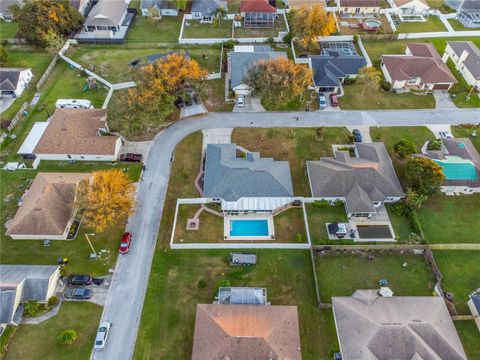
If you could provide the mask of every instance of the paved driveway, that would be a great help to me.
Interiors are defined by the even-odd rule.
[[[453,102],[448,91],[443,91],[437,90],[432,92],[435,99],[436,105],[436,109],[452,109],[457,108],[455,104]]]
[[[241,107],[237,107],[236,102],[233,110],[233,112],[264,112],[266,111],[264,107],[262,106],[259,98],[249,96],[245,96],[245,106]]]
[[[355,129],[359,129],[362,136],[362,142],[367,143],[371,143],[372,141],[370,134],[370,127],[368,126],[347,126],[347,129],[351,132]]]
[[[0,113],[2,113],[5,111],[14,103],[15,99],[15,98],[8,96],[3,96],[5,97],[0,97]]]
[[[130,253],[125,256],[119,256],[117,261],[102,317],[102,321],[109,321],[115,324],[110,335],[106,348],[101,352],[92,352],[92,359],[121,360],[132,358],[155,247],[171,168],[170,160],[177,144],[188,135],[199,130],[212,128],[241,127],[308,127],[331,126],[373,126],[377,125],[390,126],[415,126],[429,124],[456,124],[469,123],[480,118],[480,109],[453,109],[429,110],[395,110],[351,111],[274,113],[270,112],[256,114],[254,118],[250,113],[212,113],[202,116],[180,120],[156,136],[147,159],[147,169],[138,188],[136,213],[128,220],[127,231],[133,232],[134,240]],[[298,121],[294,118],[298,116]]]

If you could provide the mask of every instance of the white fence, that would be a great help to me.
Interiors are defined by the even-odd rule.
[[[425,38],[448,37],[473,37],[480,36],[480,31],[479,30],[475,31],[466,31],[444,32],[436,32],[414,33],[406,33],[398,34],[398,40],[405,39],[418,39]]]

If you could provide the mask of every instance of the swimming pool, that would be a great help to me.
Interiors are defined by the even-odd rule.
[[[230,236],[268,236],[269,234],[268,224],[268,220],[264,219],[259,220],[230,220]]]
[[[365,24],[370,27],[379,27],[381,26],[381,22],[375,19],[368,19],[364,21]]]
[[[445,176],[446,180],[477,180],[478,178],[477,170],[472,162],[458,157],[448,157],[444,160],[436,160],[434,161],[443,168],[443,172]]]

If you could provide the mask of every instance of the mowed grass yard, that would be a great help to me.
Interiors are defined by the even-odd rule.
[[[162,53],[189,51],[191,59],[195,60],[210,73],[218,72],[220,68],[220,64],[221,46],[217,45],[207,46],[184,46],[180,47],[176,45],[157,47],[148,44],[148,48],[144,45],[140,46],[127,45],[123,47],[104,45],[80,45],[70,51],[69,55],[72,59],[88,68],[93,63],[96,67],[95,73],[105,78],[112,83],[132,81],[138,68],[129,66],[130,62],[137,59],[142,59],[144,64],[147,63],[147,56]]]
[[[136,17],[133,24],[130,29],[126,40],[127,44],[132,43],[148,43],[177,42],[179,38],[183,14],[176,17],[165,16],[158,20],[152,20],[147,17],[139,16]]]
[[[409,253],[391,252],[373,252],[374,260],[368,260],[366,254],[354,254],[346,253],[328,253],[324,255],[316,254],[315,258],[318,283],[322,302],[330,303],[333,296],[351,296],[356,289],[378,289],[380,279],[387,279],[390,287],[396,296],[432,296],[434,281],[433,275],[423,256]],[[408,265],[403,266],[404,262]]]
[[[193,344],[196,304],[212,303],[217,287],[217,281],[225,279],[229,280],[232,286],[251,286],[267,288],[268,298],[272,305],[298,305],[299,321],[303,359],[331,359],[333,352],[338,351],[332,310],[319,311],[317,303],[309,251],[285,250],[258,250],[258,264],[250,267],[229,267],[227,260],[230,251],[218,250],[157,250],[154,258],[134,355],[134,359],[190,359]],[[208,286],[201,290],[197,285],[199,280],[204,280]]]
[[[232,138],[232,143],[242,146],[250,151],[260,152],[260,157],[271,157],[275,160],[280,160],[289,161],[292,178],[294,194],[297,196],[310,196],[310,191],[308,179],[306,172],[305,160],[317,160],[322,156],[333,156],[331,144],[345,144],[349,142],[349,131],[345,128],[339,128],[327,127],[323,129],[322,140],[316,141],[316,128],[276,128],[264,129],[238,128],[233,131]]]
[[[0,20],[0,40],[10,39],[14,38],[16,34],[18,31],[18,24],[15,22],[6,22],[2,20]]]
[[[447,62],[447,65],[452,73],[455,77],[457,79],[458,83],[454,85],[450,91],[451,97],[453,101],[457,107],[480,108],[480,97],[475,93],[470,93],[472,86],[467,83],[460,72],[456,69],[454,64],[450,58]]]
[[[453,135],[458,138],[459,137],[465,137],[470,139],[478,151],[480,152],[480,128],[476,126],[466,125],[462,125],[464,126],[452,126],[451,129]],[[477,135],[476,137],[472,137],[472,133],[476,131]]]
[[[241,38],[270,37],[278,37],[279,32],[286,31],[286,25],[284,16],[282,14],[278,14],[278,19],[275,20],[273,28],[257,28],[259,29],[251,28],[247,28],[243,27],[243,21],[242,23],[242,27],[236,28],[234,30],[234,38]]]
[[[480,194],[456,196],[447,196],[443,194],[439,194],[431,197],[423,203],[422,208],[418,211],[419,219],[422,225],[426,238],[429,243],[480,243]]]
[[[398,94],[387,92],[380,88],[376,90],[367,89],[362,97],[363,88],[363,84],[350,84],[348,85],[344,85],[344,95],[338,98],[340,108],[344,110],[355,110],[378,109],[410,109],[435,108],[435,101],[433,95],[415,95],[411,93]]]
[[[2,204],[0,214],[1,229],[0,240],[0,246],[3,255],[1,260],[3,264],[33,264],[46,265],[57,264],[57,257],[66,257],[70,260],[66,271],[73,272],[84,272],[94,275],[105,275],[114,264],[118,253],[118,247],[122,233],[124,232],[126,219],[117,224],[113,224],[103,232],[90,237],[97,252],[103,249],[107,250],[98,261],[89,260],[89,256],[92,251],[85,237],[85,233],[95,232],[82,226],[75,240],[63,240],[51,241],[49,246],[45,247],[42,240],[14,240],[5,235],[6,228],[4,226],[8,219],[13,218],[18,208],[17,203],[30,184],[37,172],[23,170],[25,171],[5,172],[0,172],[0,197]],[[38,171],[55,172],[90,172],[96,170],[115,167],[126,169],[133,180],[137,182],[141,167],[137,164],[130,166],[119,164],[113,166],[108,163],[83,163],[79,162],[72,164],[65,162],[49,162],[43,161]]]
[[[340,205],[324,207],[318,207],[312,204],[306,204],[305,207],[306,207],[308,223],[311,240],[313,244],[324,244],[329,243],[326,224],[332,222],[348,222],[348,220],[344,205]]]
[[[472,360],[480,359],[480,348],[478,345],[480,342],[480,333],[478,328],[474,320],[470,320],[468,321],[455,321],[454,323],[459,336],[462,342],[463,346],[468,358]]]
[[[102,313],[102,307],[93,303],[85,302],[63,302],[57,315],[50,319],[38,325],[20,325],[10,343],[4,359],[9,360],[27,359],[32,360],[82,359],[88,359],[92,349],[98,324]],[[62,331],[68,329],[74,329],[77,333],[77,340],[71,345],[62,345],[57,341],[57,337]]]
[[[436,16],[430,16],[426,22],[404,22],[400,23],[397,27],[397,33],[409,33],[430,32],[438,32],[447,31],[447,30],[441,20]]]
[[[1,119],[12,119],[25,101],[30,101],[33,97],[36,91],[35,85],[43,74],[46,69],[53,58],[53,55],[48,53],[42,49],[33,46],[21,45],[6,45],[5,48],[8,54],[8,58],[3,67],[26,68],[31,68],[34,76],[28,87],[18,99],[5,111],[1,115]]]
[[[187,39],[210,38],[232,38],[232,28],[233,28],[231,20],[222,20],[220,24],[217,25],[208,23],[202,23],[198,20],[189,20],[185,22],[183,33],[183,38]]]
[[[454,303],[458,313],[464,315],[471,314],[467,304],[469,294],[480,287],[480,251],[453,250],[451,251],[442,250],[434,251],[434,256],[437,264],[443,276],[442,283],[442,287],[443,291],[448,291],[453,293],[455,297]]]

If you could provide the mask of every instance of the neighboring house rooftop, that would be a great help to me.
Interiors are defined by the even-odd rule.
[[[151,7],[155,7],[160,10],[163,9],[177,9],[173,0],[142,0],[141,3],[140,7],[143,9],[150,9]]]
[[[24,2],[23,0],[1,0],[0,3],[0,13],[3,14],[11,14],[10,7],[14,5],[22,6]]]
[[[198,304],[196,314],[195,329],[192,354],[192,360],[202,360],[207,359],[214,360],[269,359],[278,359],[301,360],[301,350],[297,306],[269,306]]]
[[[441,58],[433,45],[429,43],[411,43],[407,45],[412,55],[382,55],[382,60],[392,79],[402,81],[409,80],[413,78],[420,77],[423,83],[457,83],[456,79],[449,69],[447,65],[443,63]]]
[[[384,4],[384,0],[339,0],[339,6],[342,7],[380,7]]]
[[[106,127],[106,115],[107,111],[104,109],[56,109],[49,121],[49,124],[43,134],[34,150],[34,154],[56,154],[107,155],[114,154],[118,136],[102,136],[98,133]]]
[[[290,169],[288,161],[276,161],[271,158],[261,158],[259,153],[254,152],[248,153],[246,157],[242,158],[237,157],[235,144],[208,144],[207,151],[205,169],[204,192],[204,197],[220,198],[226,201],[236,201],[243,197],[289,197],[293,196],[293,188],[291,178]]]
[[[97,4],[93,6],[85,22],[85,26],[90,26],[105,25],[112,26],[119,26],[124,14],[128,8],[128,4],[123,0],[100,0]]]
[[[450,6],[460,11],[480,11],[480,2],[477,0],[446,0],[445,2]]]
[[[375,143],[356,143],[355,147],[359,157],[350,157],[349,153],[344,151],[334,151],[334,157],[324,157],[317,161],[307,161],[307,167],[312,195],[314,197],[345,197],[349,212],[375,212],[373,202],[384,201],[386,197],[402,197],[404,194],[388,154],[383,143],[377,142]]]
[[[237,46],[235,51],[231,53],[231,87],[234,88],[244,83],[244,80],[250,67],[261,60],[267,60],[281,58],[287,58],[287,52],[276,52],[269,46],[256,45],[254,46]]]
[[[51,173],[39,172],[35,178],[30,188],[26,193],[23,200],[6,232],[7,235],[62,235],[64,232],[73,212],[77,185],[82,180],[87,178],[91,175],[87,173]]]
[[[441,138],[443,144],[449,155],[457,156],[466,159],[471,160],[479,172],[480,170],[480,154],[476,149],[472,142],[469,138]]]
[[[360,68],[366,66],[366,61],[364,57],[357,55],[340,55],[340,53],[336,54],[330,52],[331,55],[310,55],[313,75],[315,85],[321,87],[335,87],[341,85],[339,78],[343,78],[349,75],[353,75],[357,74]]]
[[[28,68],[0,68],[0,91],[13,91],[17,89],[17,87],[21,72],[27,70],[31,70]]]
[[[204,16],[213,16],[214,11],[218,8],[221,7],[227,9],[227,1],[223,0],[193,0],[192,2],[191,13],[201,13],[203,17]]]
[[[258,13],[276,13],[277,11],[276,7],[271,5],[268,0],[243,0],[241,1],[240,10],[241,13],[247,12]]]
[[[332,297],[332,303],[341,353],[344,360],[389,360],[393,358],[397,360],[432,359],[466,360],[467,358],[445,303],[442,297],[428,297],[424,296],[414,297],[401,296],[385,297],[378,296],[376,290],[358,290],[350,297]]]
[[[470,41],[448,41],[447,43],[452,49],[457,56],[460,57],[464,51],[468,51],[468,55],[463,62],[465,66],[476,80],[480,77],[480,51],[478,47],[474,43]]]

